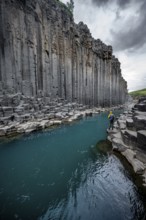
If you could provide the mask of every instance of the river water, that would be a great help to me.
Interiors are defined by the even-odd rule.
[[[106,128],[108,127],[107,114],[103,113],[74,123],[70,125],[66,125],[50,130],[43,132],[39,132],[16,139],[2,142],[0,145],[0,220],[7,220],[17,219],[26,220],[32,219],[45,220],[133,220],[140,220],[144,219],[145,209],[145,198],[134,183],[130,173],[122,164],[118,158],[109,150],[105,150],[95,144],[101,140],[106,139]]]

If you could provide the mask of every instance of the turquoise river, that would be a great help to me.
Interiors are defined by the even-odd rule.
[[[107,135],[106,130],[108,126],[107,113],[103,113],[73,123],[69,125],[63,125],[59,127],[42,132],[37,132],[14,139],[1,141],[0,146],[0,220],[11,220],[15,219],[20,220],[145,220],[146,198],[142,192],[135,183],[133,174],[125,166],[120,157],[118,157],[112,152],[110,148],[97,144],[100,140],[105,140]]]

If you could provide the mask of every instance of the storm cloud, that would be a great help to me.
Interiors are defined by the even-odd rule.
[[[116,8],[115,13],[115,20],[119,20],[121,22],[120,23],[116,25],[116,21],[111,25],[110,30],[111,38],[110,36],[110,41],[116,51],[125,50],[133,51],[133,50],[142,48],[146,42],[146,11],[146,0],[93,0],[80,0],[80,5],[84,5],[88,4],[89,5],[97,8],[97,10],[101,8],[107,9],[108,7],[111,11],[111,8]],[[127,20],[125,19],[125,15],[127,12]],[[107,19],[106,14],[105,15],[105,19]],[[128,14],[130,10],[131,12],[132,13]],[[89,19],[91,19],[90,17],[89,15]],[[124,22],[121,21],[123,20]]]
[[[105,6],[105,5],[113,3],[113,2],[118,5],[122,8],[129,4],[132,0],[92,0],[92,3],[98,6]]]
[[[119,51],[124,50],[134,51],[134,50],[142,48],[146,43],[146,2],[144,0],[142,4],[140,4],[142,1],[141,2],[139,1],[140,7],[136,14],[134,14],[122,25],[120,30],[116,31],[116,30],[112,28],[111,30],[112,40],[112,44],[113,44],[115,49]]]

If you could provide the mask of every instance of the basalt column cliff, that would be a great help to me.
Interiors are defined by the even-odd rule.
[[[106,45],[99,40],[93,39],[87,26],[81,22],[78,25],[74,23],[72,15],[64,4],[56,0],[1,0],[0,3],[0,95],[20,93],[25,96],[34,97],[42,97],[61,98],[70,102],[76,102],[92,106],[110,106],[124,103],[127,92],[127,84],[121,75],[120,62],[112,54],[112,47]]]

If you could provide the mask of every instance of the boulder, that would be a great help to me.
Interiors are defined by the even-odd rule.
[[[48,120],[43,120],[39,122],[37,126],[37,129],[44,129],[49,127],[50,125],[50,121]]]
[[[142,97],[139,99],[139,103],[146,101],[146,97]]]
[[[2,108],[0,108],[0,117],[4,117],[4,114]]]
[[[7,126],[6,132],[6,136],[16,135],[17,133],[17,124],[13,124],[15,125],[11,124],[13,125]]]
[[[16,126],[18,134],[19,133],[29,133],[35,130],[37,130],[38,124],[37,122],[25,122],[27,123],[19,124],[20,125]]]
[[[5,117],[10,116],[13,114],[13,108],[11,107],[2,107],[2,111],[3,111]]]
[[[123,157],[124,155],[128,161],[132,166],[135,172],[135,173],[142,174],[144,171],[145,167],[143,163],[136,158],[136,153],[133,151],[129,149],[128,149],[123,152],[122,153]]]
[[[138,131],[137,134],[137,139],[138,147],[139,147],[146,151],[146,130],[140,130],[142,131]]]
[[[6,135],[6,128],[4,127],[0,127],[0,137],[2,137]]]
[[[123,141],[126,145],[130,147],[131,146],[132,147],[136,147],[137,145],[137,132],[128,130],[124,130],[121,132]]]
[[[116,138],[121,139],[121,132],[119,132],[111,134],[111,139]]]
[[[64,118],[62,112],[58,112],[56,113],[55,114],[55,118],[59,119],[63,119]]]
[[[9,117],[4,117],[0,118],[0,124],[6,126],[4,125],[8,125],[8,124],[11,120],[11,116],[7,116]]]
[[[117,122],[119,126],[120,129],[122,130],[126,129],[126,121],[124,120],[118,120]]]
[[[113,150],[121,152],[125,151],[127,148],[124,144],[122,140],[118,138],[113,138],[112,141]]]
[[[118,129],[119,127],[118,123],[116,122],[118,121],[114,122],[114,126],[113,124],[114,129]]]
[[[73,116],[74,114],[74,112],[70,112],[69,111],[68,116]],[[64,114],[63,114],[64,116],[66,115]]]
[[[128,113],[128,111],[124,111],[123,115],[127,115]]]
[[[114,128],[113,130],[111,129],[107,129],[107,132],[109,135],[118,133],[120,131],[118,129]]]
[[[39,105],[38,104],[34,104],[33,107],[35,111],[39,111]]]
[[[25,123],[25,121],[29,121],[32,117],[32,115],[30,114],[25,114],[21,116],[21,118]]]
[[[30,108],[31,110],[31,105],[26,103],[22,105],[22,106],[26,112],[29,112]]]
[[[134,123],[133,119],[129,118],[127,119],[126,120],[126,127],[131,130],[134,130]]]
[[[146,112],[146,103],[141,103],[136,105],[138,106],[137,107],[139,111]]]
[[[135,111],[133,115],[136,116],[146,116],[146,112]]]
[[[62,123],[62,121],[60,120],[54,120],[53,123],[53,125],[61,125]]]
[[[146,128],[146,116],[140,115],[136,116],[134,118],[134,124],[137,131],[140,130],[145,130]]]
[[[14,112],[18,114],[19,115],[25,114],[24,113],[24,107],[20,106],[14,108]]]

